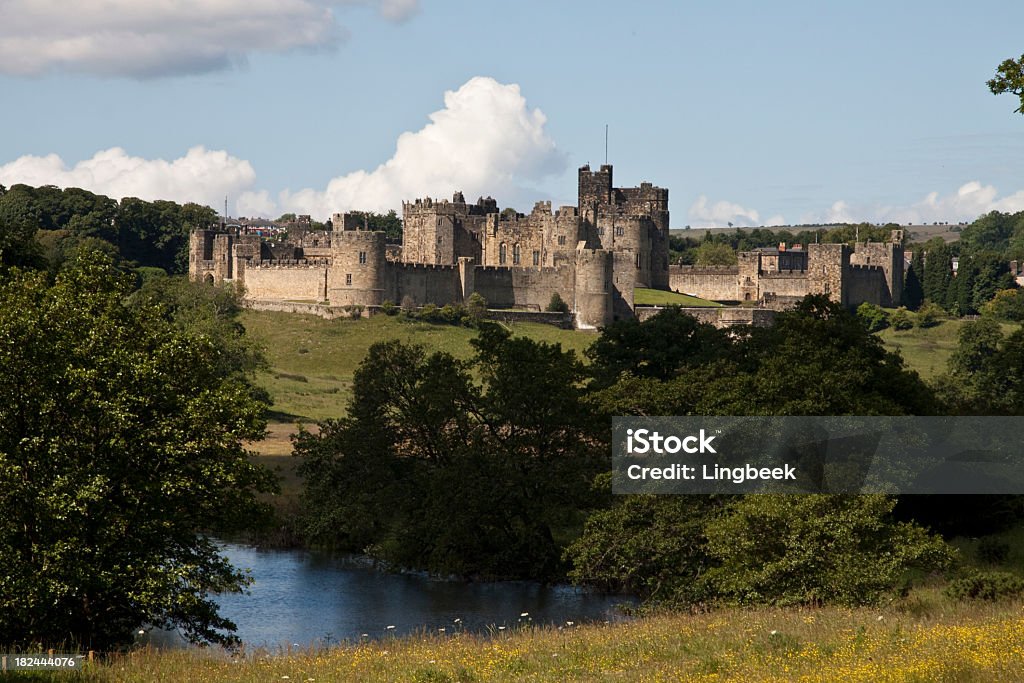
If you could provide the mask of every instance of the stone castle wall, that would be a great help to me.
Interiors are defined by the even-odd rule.
[[[669,289],[676,292],[714,301],[737,301],[741,298],[738,292],[739,269],[735,266],[682,266],[676,265],[669,268]]]
[[[496,307],[523,308],[531,310],[543,311],[549,304],[553,294],[557,293],[566,302],[571,306],[575,295],[574,268],[570,264],[557,267],[507,267],[485,266],[476,268],[474,273],[475,291],[485,298],[490,306]]]
[[[313,302],[321,302],[326,300],[327,267],[326,263],[283,263],[275,261],[247,264],[245,269],[244,288],[245,296],[249,298],[274,300],[285,299]]]

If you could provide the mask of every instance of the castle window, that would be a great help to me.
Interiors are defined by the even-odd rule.
[[[346,274],[345,278],[346,280],[346,285],[351,287],[352,283],[352,274]]]
[[[520,245],[516,243],[513,247],[513,265],[520,265],[521,258]]]
[[[639,269],[641,268],[641,254],[638,253],[636,256],[636,268]]]
[[[623,236],[624,234],[624,228],[620,226],[615,228],[615,232],[616,236]]]
[[[365,251],[360,251],[359,254],[359,263],[362,264],[366,264],[367,260],[367,256]]]
[[[507,246],[505,243],[501,243],[499,247],[499,265],[505,265],[507,258]]]
[[[533,257],[533,265],[535,266],[539,266],[540,264],[540,251],[536,250],[532,251]]]
[[[559,235],[557,241],[558,245],[563,245],[566,243],[566,239],[564,235]]]

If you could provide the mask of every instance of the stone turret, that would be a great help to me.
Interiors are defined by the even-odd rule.
[[[331,249],[332,259],[327,275],[328,299],[335,305],[380,305],[386,298],[386,236],[384,232],[373,232],[362,230],[337,230],[333,232]]]
[[[576,316],[576,326],[581,329],[592,329],[605,326],[611,323],[613,319],[612,301],[613,297],[613,255],[611,251],[579,248],[576,252],[576,275],[574,305],[574,312]]]

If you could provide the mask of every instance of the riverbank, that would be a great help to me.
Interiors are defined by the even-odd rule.
[[[681,680],[690,681],[1024,681],[1024,605],[1020,601],[1000,603],[955,603],[928,588],[886,608],[728,609],[700,615],[660,615],[619,624],[510,629],[483,636],[457,633],[454,628],[407,638],[323,648],[245,652],[235,656],[219,651],[138,652],[114,658],[62,679],[93,682],[162,681],[238,682],[265,681],[643,681]]]

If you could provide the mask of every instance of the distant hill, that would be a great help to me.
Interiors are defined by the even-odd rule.
[[[958,241],[960,237],[960,232],[966,225],[947,224],[943,225],[929,225],[924,224],[900,226],[906,233],[907,240],[911,242],[925,242],[937,236],[948,242]],[[674,236],[702,239],[705,233],[710,232],[716,234],[734,232],[737,228],[746,231],[757,229],[757,227],[740,226],[742,227],[680,229],[672,228],[669,233]],[[832,224],[828,225],[773,226],[765,228],[777,232],[785,230],[795,233],[803,231],[824,230],[829,230],[853,224]]]

